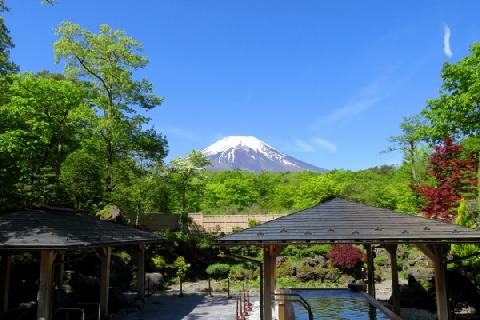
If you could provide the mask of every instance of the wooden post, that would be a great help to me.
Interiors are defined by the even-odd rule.
[[[144,298],[145,292],[145,248],[143,244],[140,244],[137,253],[137,257],[136,261],[137,265],[137,271],[136,275],[137,283],[137,295],[142,299]]]
[[[277,290],[280,295],[279,297],[278,308],[278,319],[281,320],[287,320],[286,308],[285,289],[281,288]]]
[[[260,307],[260,320],[264,320],[264,291],[263,293],[264,285],[264,274],[263,269],[264,271],[264,267],[261,263],[259,266],[260,284],[260,295],[259,299]]]
[[[109,312],[108,308],[109,298],[109,293],[110,271],[111,257],[112,247],[105,247],[100,250],[101,261],[100,270],[100,308],[102,316],[107,316]]]
[[[53,263],[55,256],[55,252],[52,250],[42,250],[40,253],[40,277],[38,297],[37,314],[37,320],[50,320],[52,317],[52,313],[51,309],[52,301],[53,275]]]
[[[373,250],[373,249],[371,244],[365,244],[364,246],[366,250],[367,254],[367,278],[368,292],[371,296],[375,298],[376,295],[375,290],[374,267]]]
[[[55,272],[55,279],[54,279],[58,287],[62,286],[63,282],[64,274],[64,255],[66,255],[62,252],[57,253],[55,268],[54,267]]]
[[[417,247],[426,255],[430,258],[434,265],[436,298],[437,316],[437,320],[450,320],[447,286],[446,275],[446,271],[444,261],[446,255],[446,251],[442,245],[428,245],[418,244]]]
[[[8,312],[9,304],[9,294],[10,286],[11,268],[12,260],[10,254],[5,254],[3,255],[2,256],[2,269],[1,267],[2,272],[0,286],[1,284],[1,306],[0,313],[4,312]]]
[[[396,243],[391,245],[386,245],[384,246],[390,255],[391,266],[392,280],[392,292],[393,308],[393,312],[400,316],[400,291],[398,279],[397,255],[397,247]]]
[[[212,297],[212,291],[211,282],[211,278],[209,275],[208,280],[208,296],[211,297]]]
[[[264,316],[264,320],[272,320],[272,310],[274,305],[273,300],[273,295],[275,291],[276,285],[276,257],[278,249],[274,245],[270,245],[264,248],[264,271],[263,304],[264,308],[263,312]]]
[[[228,275],[227,278],[227,298],[230,299],[230,280]]]

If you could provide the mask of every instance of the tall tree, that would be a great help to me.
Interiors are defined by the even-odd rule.
[[[169,181],[173,186],[175,191],[178,195],[180,207],[181,221],[182,225],[187,224],[187,217],[186,213],[187,205],[187,194],[199,181],[202,177],[202,172],[210,163],[209,159],[204,156],[201,152],[193,150],[187,157],[180,157],[172,160],[169,169]]]
[[[43,198],[46,190],[52,190],[52,184],[55,184],[59,174],[61,165],[68,153],[78,146],[81,128],[85,125],[84,121],[85,116],[93,112],[85,102],[85,92],[79,84],[66,80],[60,80],[27,73],[11,76],[12,82],[9,88],[9,101],[4,105],[0,105],[0,120],[2,118],[0,134],[0,150],[2,166],[9,169],[0,174],[8,176],[10,181],[15,182],[19,188],[19,192],[26,196],[27,205],[39,202],[44,203],[47,199]]]
[[[96,93],[91,102],[98,108],[100,116],[96,126],[96,131],[101,138],[104,151],[107,176],[106,181],[107,193],[111,195],[115,188],[114,169],[114,162],[126,156],[144,156],[150,159],[161,160],[166,154],[166,141],[164,137],[152,129],[146,131],[142,129],[150,120],[146,117],[138,114],[136,108],[151,109],[158,105],[162,102],[162,98],[154,94],[151,83],[146,79],[136,80],[133,73],[147,65],[148,59],[140,54],[142,48],[139,42],[128,36],[121,30],[113,30],[107,25],[101,25],[99,33],[95,34],[69,22],[64,22],[57,29],[55,33],[61,37],[54,45],[56,62],[65,61],[65,74],[69,77],[81,79],[90,82]]]
[[[417,186],[420,182],[418,167],[418,154],[419,156],[418,148],[421,143],[427,140],[427,125],[424,118],[419,115],[413,115],[415,116],[405,117],[401,124],[402,135],[390,137],[389,141],[392,143],[392,146],[386,150],[388,152],[398,150],[402,152],[405,160],[408,164],[410,166],[412,183]]]
[[[14,46],[13,42],[9,34],[9,31],[5,24],[3,13],[9,10],[5,5],[4,0],[0,0],[0,16],[0,77],[10,73],[14,73],[18,71],[18,67],[14,63],[9,60],[9,52]]]
[[[440,89],[440,94],[438,98],[427,100],[427,106],[421,113],[429,119],[434,130],[431,135],[439,141],[448,135],[473,136],[480,135],[480,43],[475,43],[470,48],[471,54],[455,63],[445,63],[442,69],[441,75],[443,83]]]
[[[480,43],[474,43],[470,48],[471,54],[455,63],[445,63],[442,69],[441,75],[443,83],[440,89],[440,94],[438,98],[427,100],[427,106],[422,112],[430,121],[433,129],[431,134],[433,138],[438,141],[442,139],[447,135],[461,137],[479,137],[480,131]],[[480,193],[477,199],[477,208],[480,209]],[[480,152],[480,144],[477,144],[477,148],[474,152]],[[477,173],[477,178],[480,178],[480,169]]]

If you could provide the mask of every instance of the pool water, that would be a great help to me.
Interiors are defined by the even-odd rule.
[[[336,319],[355,320],[388,320],[389,318],[382,312],[369,304],[365,297],[361,293],[348,290],[339,290],[322,289],[318,290],[293,290],[293,292],[301,295],[311,305],[313,314],[315,320],[332,320]],[[294,309],[297,320],[308,320],[308,313],[303,307],[294,302]]]

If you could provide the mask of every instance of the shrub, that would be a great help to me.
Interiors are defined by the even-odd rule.
[[[168,265],[166,262],[164,257],[159,255],[156,255],[151,258],[154,265],[155,265],[156,270],[161,269],[159,270],[164,269],[168,267]]]
[[[362,252],[356,248],[349,244],[334,244],[331,250],[328,254],[328,258],[331,260],[334,265],[344,270],[350,270],[354,268],[364,260],[364,256]]]
[[[315,244],[317,245],[313,245],[305,249],[304,254],[306,256],[313,256],[311,257],[318,255],[326,255],[331,251],[332,247],[332,245],[328,244]]]
[[[229,276],[231,278],[237,280],[243,280],[245,276],[245,268],[243,264],[235,264],[230,267]]]
[[[228,264],[214,263],[216,264],[212,264],[207,267],[206,272],[210,277],[218,279],[227,277],[228,276],[230,269],[230,265]]]
[[[286,256],[295,257],[299,259],[302,257],[302,249],[294,245],[289,245],[282,251],[281,255]]]

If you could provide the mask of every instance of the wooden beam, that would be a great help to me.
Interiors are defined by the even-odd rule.
[[[51,305],[52,305],[53,281],[53,262],[55,258],[55,252],[52,250],[42,250],[40,253],[40,277],[38,297],[37,314],[37,320],[51,320],[52,316]]]
[[[105,247],[100,250],[101,261],[100,270],[100,308],[102,316],[107,316],[109,312],[108,308],[109,298],[110,271],[111,257],[112,247]]]
[[[2,272],[0,286],[1,284],[1,298],[0,313],[4,312],[8,312],[9,306],[9,300],[10,282],[11,272],[12,258],[10,254],[3,254],[2,257],[2,269],[1,267]]]
[[[397,247],[396,243],[391,245],[384,245],[385,249],[389,252],[391,264],[392,282],[392,292],[393,308],[393,312],[400,316],[400,290],[398,278],[397,255]]]
[[[437,320],[449,320],[450,316],[448,298],[447,283],[446,276],[445,259],[447,252],[443,245],[417,245],[417,247],[429,257],[433,263],[435,275],[436,304],[437,310]]]
[[[369,295],[375,298],[376,294],[375,291],[375,287],[374,268],[375,270],[373,255],[373,250],[372,245],[368,244],[364,245],[367,255],[367,286]]]
[[[270,246],[264,247],[264,262],[263,269],[264,273],[263,294],[263,301],[264,311],[263,309],[264,320],[272,320],[273,299],[273,295],[275,291],[276,285],[276,256],[279,249],[272,245],[268,245]]]
[[[138,250],[136,255],[137,273],[136,271],[137,287],[137,295],[142,299],[144,298],[145,292],[145,248],[143,244],[139,245]]]

